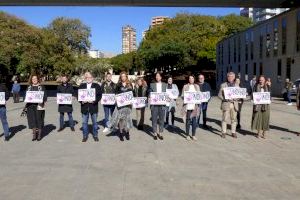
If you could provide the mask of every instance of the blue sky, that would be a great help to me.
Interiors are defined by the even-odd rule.
[[[92,35],[91,39],[92,45],[92,49],[98,49],[104,52],[109,52],[117,54],[121,52],[121,27],[128,24],[133,26],[137,31],[137,41],[139,42],[142,36],[142,32],[149,27],[150,21],[153,16],[166,16],[173,17],[180,12],[187,12],[208,15],[220,16],[232,13],[239,14],[239,8],[183,8],[161,7],[0,7],[0,10],[7,12],[25,20],[26,21],[31,24],[40,27],[45,27],[54,19],[61,16],[73,18],[79,18],[82,22],[91,27]]]

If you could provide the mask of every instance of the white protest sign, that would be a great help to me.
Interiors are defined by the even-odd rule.
[[[95,88],[90,88],[92,89],[79,89],[78,92],[78,101],[88,102],[92,102],[96,100],[96,93]]]
[[[5,100],[5,92],[0,92],[0,105],[5,105],[6,101]]]
[[[116,101],[115,100],[115,94],[102,94],[101,103],[103,105],[115,105]]]
[[[179,95],[179,91],[176,89],[166,89],[166,93],[168,94],[169,98],[173,99],[177,99]]]
[[[68,105],[66,104],[71,105],[72,103],[72,94],[66,93],[57,93],[57,104]]]
[[[184,104],[201,104],[201,92],[191,92],[185,91],[184,94]]]
[[[147,97],[137,97],[133,99],[133,108],[142,108],[146,107],[147,101]]]
[[[131,90],[130,92],[120,93],[122,94],[117,94],[115,100],[116,98],[117,106],[119,107],[128,106],[126,105],[131,105],[133,102],[133,94]]]
[[[28,91],[26,92],[25,101],[27,103],[43,103],[44,91]]]
[[[156,92],[150,92],[150,105],[166,105],[168,102],[168,94],[165,92],[160,93]]]
[[[271,104],[271,97],[270,92],[253,92],[253,101],[255,105],[264,104]]]
[[[210,97],[210,92],[201,92],[200,95],[200,101],[203,102],[208,102],[210,100],[211,96]]]
[[[247,94],[247,90],[246,88],[232,87],[227,87],[225,88],[224,89],[224,95],[226,100],[238,99],[242,99],[246,98]]]

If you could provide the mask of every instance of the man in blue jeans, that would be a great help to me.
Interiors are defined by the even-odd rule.
[[[200,112],[198,117],[197,120],[198,125],[200,128],[200,122],[201,114],[202,112],[203,120],[203,127],[204,129],[208,129],[207,122],[207,114],[208,102],[205,102],[201,103],[199,111]],[[199,81],[198,85],[199,85],[201,93],[202,92],[210,92],[210,96],[211,94],[211,88],[209,84],[210,83],[205,82],[205,78],[204,75],[200,74],[198,77]]]
[[[105,82],[101,85],[102,94],[115,94],[115,91],[116,85],[112,80],[112,75],[109,73],[107,73]],[[115,105],[103,105],[105,115],[104,120],[104,124],[105,130],[104,128],[103,133],[106,133],[110,131],[110,127],[109,129],[108,126],[109,116],[113,114],[115,107]]]
[[[1,93],[0,100],[0,117],[4,132],[4,136],[5,136],[4,140],[7,141],[9,141],[10,137],[9,132],[9,126],[7,120],[6,111],[6,107],[5,103],[9,98],[10,93],[9,92],[5,85],[0,84],[0,95]]]
[[[89,132],[88,128],[88,124],[89,116],[91,116],[93,129],[93,137],[95,142],[99,142],[98,135],[98,126],[97,122],[98,108],[98,103],[100,100],[102,96],[101,88],[99,84],[97,83],[93,83],[94,78],[90,72],[86,72],[84,76],[85,76],[85,83],[82,83],[79,87],[79,89],[95,89],[95,101],[84,102],[84,101],[79,103],[81,103],[81,109],[83,124],[82,122],[83,133],[83,137],[82,142],[86,142],[87,141]]]

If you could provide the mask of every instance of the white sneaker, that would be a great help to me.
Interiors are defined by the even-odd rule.
[[[197,141],[198,139],[194,136],[192,136],[192,140]]]
[[[106,127],[103,131],[103,133],[107,133],[110,132],[110,129]]]
[[[290,106],[294,105],[291,103],[286,104],[289,106]]]

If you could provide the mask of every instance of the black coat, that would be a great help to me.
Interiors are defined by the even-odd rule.
[[[0,85],[0,92],[5,92],[5,100],[7,101],[9,99],[10,93],[5,85],[1,84]],[[0,109],[2,107],[6,107],[6,105],[0,105]]]
[[[62,84],[57,87],[57,93],[73,94],[72,95],[73,97],[74,93],[74,90],[72,85],[68,83],[67,83],[65,87],[63,84]],[[60,104],[59,104],[58,108],[58,112],[66,113],[73,112],[73,108],[72,105],[64,104],[66,105]]]
[[[86,103],[80,102],[81,104],[81,113],[84,114],[89,114],[87,113],[93,114],[98,113],[98,103],[101,99],[102,98],[102,94],[101,87],[96,83],[92,83],[91,88],[95,88],[96,94],[96,100],[92,103]],[[87,89],[87,83],[82,83],[79,87],[79,89]]]

